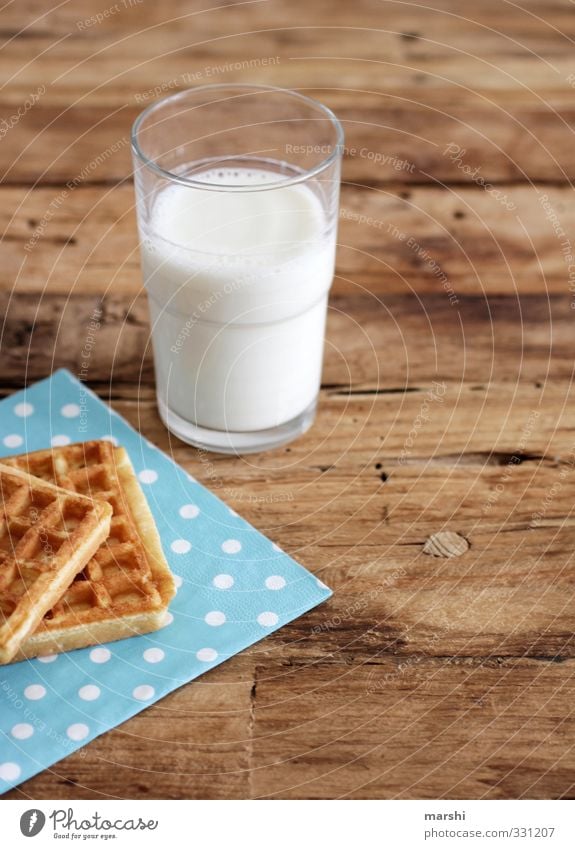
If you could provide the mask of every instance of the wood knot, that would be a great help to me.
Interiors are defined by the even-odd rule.
[[[448,531],[441,531],[428,537],[423,546],[423,553],[431,556],[440,557],[459,557],[466,553],[470,546],[470,544],[466,538],[456,532]]]

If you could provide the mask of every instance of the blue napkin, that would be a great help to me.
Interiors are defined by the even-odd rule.
[[[332,592],[139,434],[68,372],[62,369],[49,378],[0,402],[0,452],[2,456],[105,437],[126,447],[157,523],[165,552],[180,588],[170,607],[172,622],[159,632],[103,645],[0,667],[0,794],[8,790],[144,709],[168,693],[258,641],[328,598]]]

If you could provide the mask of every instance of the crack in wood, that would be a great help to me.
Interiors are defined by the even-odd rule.
[[[477,465],[502,467],[510,465],[520,465],[530,462],[550,461],[555,465],[560,465],[557,459],[550,460],[545,454],[520,451],[514,452],[492,451],[478,451],[476,452],[464,452],[460,453],[411,456],[405,459],[404,465],[437,464],[471,466]]]
[[[429,662],[451,663],[453,665],[472,665],[498,667],[513,662],[520,662],[542,664],[559,664],[575,662],[575,655],[544,655],[512,654],[508,653],[495,655],[483,654],[432,654],[422,651],[415,651],[411,654],[405,653],[395,653],[385,650],[376,655],[365,655],[356,653],[344,656],[335,651],[319,655],[311,653],[299,658],[293,656],[280,658],[281,665],[293,667],[307,667],[311,665],[331,665],[348,666],[353,665],[373,667],[389,666],[391,661],[395,661],[399,664],[404,664],[417,659],[418,664]]]
[[[347,184],[359,188],[375,189],[384,188],[389,192],[396,192],[402,199],[406,199],[406,189],[415,189],[436,191],[437,185],[433,179],[407,179],[402,183],[392,179],[367,179],[361,182],[357,181]],[[2,181],[1,186],[6,188],[37,189],[50,189],[61,190],[67,187],[67,181],[63,179],[46,179],[28,180],[8,177]],[[565,188],[565,181],[558,179],[539,179],[530,181],[521,179],[503,179],[493,178],[489,180],[490,185],[506,188],[526,187],[530,185],[543,188]],[[82,183],[77,185],[75,190],[79,192],[92,188],[117,186],[134,184],[132,175],[91,179],[87,177]],[[485,189],[471,181],[444,179],[443,186],[469,190],[478,194]]]
[[[22,40],[34,40],[57,37],[61,34],[51,30],[29,29],[14,30],[8,29],[0,29],[0,38],[4,40],[13,40],[17,39]]]
[[[388,191],[405,192],[406,189],[415,189],[432,190],[437,188],[437,183],[431,177],[428,179],[416,177],[411,180],[407,174],[405,182],[400,182],[392,178],[388,179],[367,178],[361,181],[356,180],[345,185],[360,188],[384,188]],[[459,189],[465,189],[477,193],[485,190],[482,186],[471,180],[453,179],[447,177],[442,180],[442,185]],[[500,178],[494,177],[489,180],[489,185],[507,188],[526,187],[530,184],[529,180],[519,178]],[[566,184],[564,179],[540,178],[532,181],[532,185],[544,188],[565,188]],[[425,171],[419,172],[425,175]]]
[[[249,798],[253,797],[253,782],[252,778],[253,774],[254,750],[254,732],[256,720],[255,716],[257,692],[257,680],[258,670],[256,665],[253,669],[253,682],[250,691],[249,714],[247,731],[248,731],[247,749],[248,769],[248,780]]]
[[[423,392],[428,390],[424,388],[416,387],[389,387],[361,388],[355,389],[351,387],[338,386],[337,384],[322,384],[322,389],[327,390],[329,395],[334,396],[360,396],[364,395],[369,396],[403,394]]]
[[[10,178],[2,180],[0,188],[13,189],[24,189],[28,190],[51,189],[61,191],[68,188],[69,180],[43,180],[29,181],[18,179],[12,180]],[[123,185],[131,185],[133,182],[133,177],[129,175],[120,177],[100,178],[91,180],[87,178],[81,183],[76,184],[74,191],[79,192],[94,188],[108,188]]]
[[[59,245],[71,245],[73,246],[77,244],[77,239],[73,236],[43,236],[43,241],[48,244]],[[16,234],[5,233],[2,237],[2,241],[8,243],[14,243],[27,244],[30,238],[25,234],[20,235]]]

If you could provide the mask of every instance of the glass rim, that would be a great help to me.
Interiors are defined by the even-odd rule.
[[[261,84],[239,83],[216,83],[191,87],[164,97],[150,104],[136,118],[131,129],[131,146],[133,154],[141,163],[162,177],[176,183],[194,188],[212,191],[239,192],[267,191],[299,183],[314,177],[326,169],[342,155],[344,147],[344,131],[341,123],[331,109],[315,99],[296,91],[279,87]],[[157,110],[170,101],[174,102],[183,99],[191,93],[206,91],[219,90],[239,90],[243,89],[284,94],[301,101],[323,113],[335,130],[336,140],[332,151],[318,164],[295,175],[269,183],[244,186],[233,184],[208,183],[193,179],[161,167],[142,150],[139,141],[139,132],[144,121]],[[230,154],[230,159],[239,158]]]

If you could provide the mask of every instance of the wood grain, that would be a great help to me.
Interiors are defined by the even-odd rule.
[[[481,297],[532,294],[573,295],[570,290],[569,269],[561,250],[562,239],[557,236],[548,215],[555,214],[566,235],[575,230],[575,198],[571,187],[502,186],[501,190],[516,208],[508,211],[498,199],[478,186],[371,187],[348,184],[342,188],[337,274],[334,284],[334,294],[368,291],[378,295],[398,295],[447,293],[439,275],[442,271],[457,298],[469,295]],[[124,298],[142,291],[132,185],[97,187],[81,184],[71,191],[58,185],[48,188],[0,188],[0,227],[5,236],[0,244],[0,279],[3,289],[11,289],[16,281],[18,293],[95,294],[120,292]]]
[[[399,172],[400,181],[461,180],[461,171],[442,154],[449,141],[465,148],[470,163],[492,181],[542,180],[560,182],[575,173],[575,163],[570,128],[573,122],[570,40],[575,33],[568,3],[530,3],[528,9],[504,10],[496,0],[476,5],[445,0],[427,8],[393,5],[384,11],[371,0],[334,6],[329,0],[266,3],[265,11],[257,4],[191,9],[173,0],[160,10],[145,2],[82,28],[83,22],[110,6],[105,0],[88,0],[48,12],[43,4],[31,4],[32,13],[8,11],[4,31],[15,39],[1,67],[13,82],[2,106],[17,105],[40,85],[47,85],[47,92],[14,133],[3,140],[10,168],[4,182],[64,182],[129,132],[130,125],[155,86],[166,92],[191,84],[254,80],[299,88],[326,101],[344,120],[349,146],[397,154],[415,164],[414,172]],[[127,146],[97,169],[90,179],[120,181],[130,171]],[[352,161],[350,179],[391,180],[399,175],[392,167],[375,170],[358,157]],[[49,50],[61,38],[56,51]]]
[[[573,747],[574,581],[573,283],[567,258],[575,228],[572,47],[575,29],[571,3],[436,0],[421,4],[334,0],[192,5],[174,0],[141,3],[99,19],[109,0],[80,0],[53,8],[41,0],[23,0],[3,8],[0,108],[10,122],[27,97],[43,88],[36,104],[2,134],[0,201],[0,395],[5,396],[63,366],[76,373],[93,310],[100,310],[87,383],[146,436],[336,591],[328,602],[7,794],[7,798],[573,798],[575,775]],[[305,436],[283,449],[247,458],[203,455],[168,435],[156,412],[147,309],[139,271],[128,137],[133,119],[155,96],[199,83],[252,80],[295,88],[326,101],[342,119],[346,133],[337,270],[330,305],[322,394],[316,424]],[[423,550],[430,535],[459,533],[470,545],[458,558],[431,557]]]
[[[447,380],[481,385],[495,380],[541,382],[560,379],[570,381],[573,373],[572,351],[572,315],[569,295],[515,295],[498,297],[464,296],[452,307],[444,293],[379,296],[362,286],[354,295],[334,295],[330,301],[323,381],[325,387],[360,387],[360,391],[408,390]],[[89,380],[95,383],[114,381],[149,385],[154,380],[147,306],[144,298],[105,296],[23,294],[15,293],[0,293],[5,318],[1,330],[5,341],[4,382],[15,387],[45,375],[47,351],[53,368],[66,367],[79,374],[87,335],[95,336],[90,352]],[[90,334],[91,317],[96,314],[101,327]]]
[[[573,718],[562,713],[561,702],[573,688],[572,680],[573,663],[556,665],[522,660],[484,662],[473,660],[438,659],[428,660],[415,657],[404,663],[388,659],[376,664],[315,663],[306,666],[277,663],[258,671],[254,783],[255,795],[270,798],[447,798],[541,798],[569,796],[573,789],[575,773],[564,743],[573,735]]]

